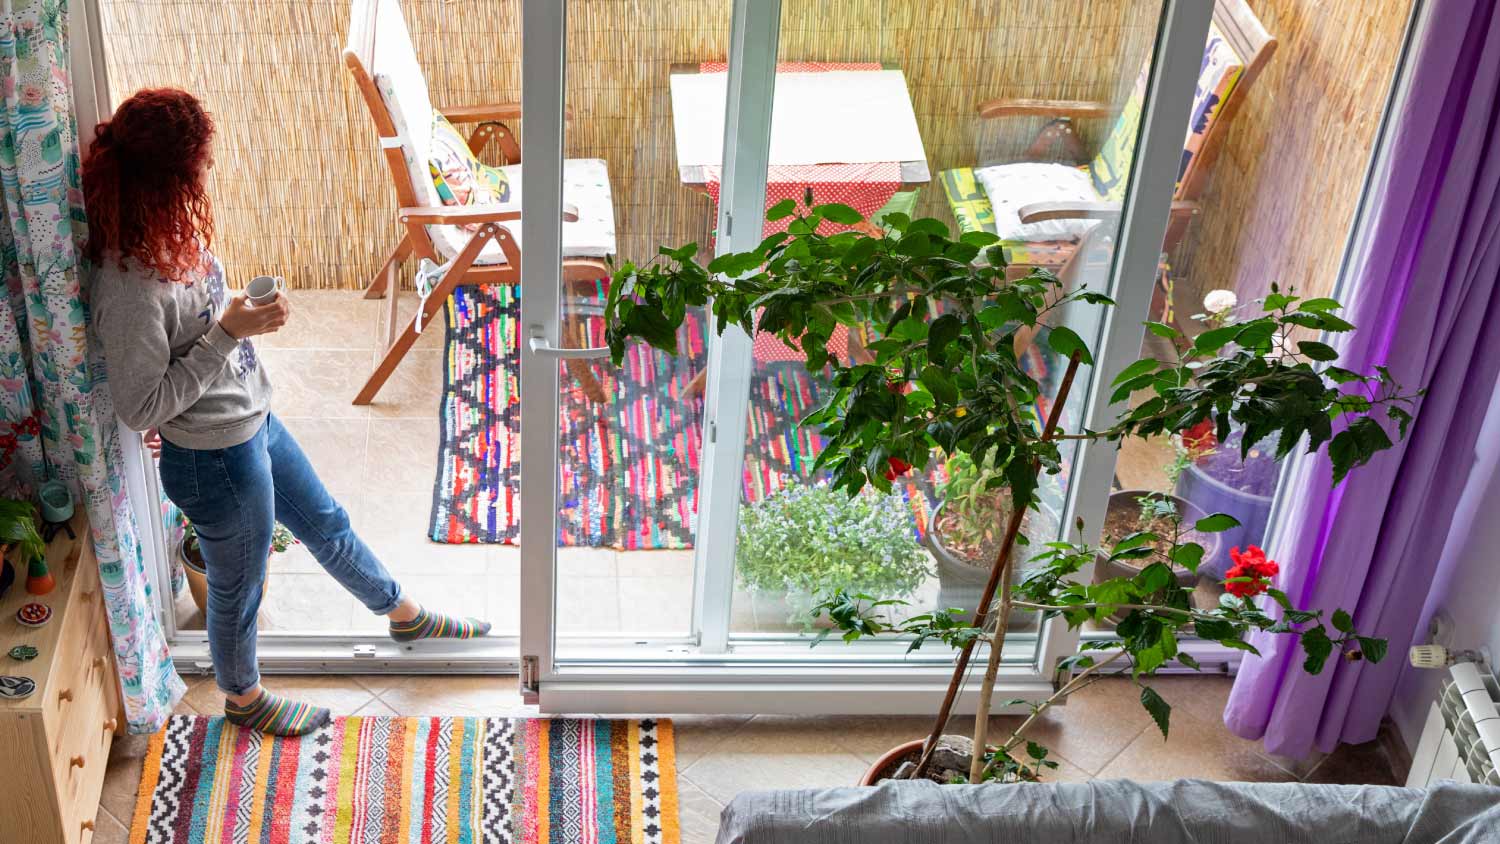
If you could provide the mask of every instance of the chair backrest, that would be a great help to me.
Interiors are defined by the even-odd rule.
[[[1193,200],[1201,194],[1212,165],[1217,156],[1230,118],[1238,109],[1248,89],[1274,51],[1276,44],[1243,0],[1217,0],[1197,83],[1174,199]],[[1149,58],[1137,77],[1135,85],[1105,142],[1089,165],[1095,188],[1107,199],[1122,200],[1139,128],[1149,70]]]
[[[398,0],[352,0],[348,41],[342,55],[370,112],[397,194],[400,207],[441,205],[428,168],[434,110]],[[413,244],[419,256],[435,258],[430,234]]]

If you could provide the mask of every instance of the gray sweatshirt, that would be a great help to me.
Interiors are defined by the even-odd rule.
[[[246,442],[259,430],[269,410],[272,387],[249,339],[236,341],[216,322],[227,302],[223,265],[205,250],[206,266],[189,282],[170,282],[128,258],[123,271],[116,257],[106,256],[94,273],[90,291],[91,328],[104,349],[107,382],[118,415],[135,431],[158,427],[163,438],[179,447],[204,450],[226,448]]]

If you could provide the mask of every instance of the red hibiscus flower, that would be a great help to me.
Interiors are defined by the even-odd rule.
[[[1252,597],[1262,594],[1272,585],[1270,579],[1279,574],[1279,565],[1275,562],[1267,559],[1264,550],[1254,545],[1248,545],[1242,553],[1238,547],[1230,548],[1230,556],[1235,565],[1226,572],[1226,581],[1224,585],[1227,592],[1238,597]]]
[[[1217,441],[1214,424],[1212,418],[1205,418],[1201,422],[1182,432],[1181,436],[1183,445],[1191,451],[1208,451],[1214,449],[1217,445]]]
[[[884,474],[885,478],[889,481],[893,481],[899,476],[906,473],[912,468],[910,464],[900,458],[892,457],[888,459],[888,466]]]

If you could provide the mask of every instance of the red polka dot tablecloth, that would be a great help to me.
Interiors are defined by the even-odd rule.
[[[882,162],[810,164],[806,165],[772,165],[768,168],[766,208],[789,198],[801,205],[810,190],[814,204],[839,203],[852,207],[867,219],[888,203],[901,186],[900,162]],[[753,344],[753,355],[757,362],[796,362],[804,359],[804,355],[771,335],[756,333]],[[842,63],[797,62],[777,64],[777,72],[873,71],[882,69],[879,63]],[[721,191],[721,167],[705,167],[706,188],[717,209]],[[829,341],[829,351],[841,360],[848,356],[848,331],[840,326]],[[791,218],[764,222],[763,236],[785,231]],[[700,64],[700,73],[727,72],[727,62],[709,62]],[[820,233],[831,234],[845,227],[826,222],[820,228]]]

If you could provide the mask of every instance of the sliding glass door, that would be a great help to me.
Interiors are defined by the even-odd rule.
[[[1139,350],[1208,24],[1209,4],[1155,0],[1055,10],[1056,20],[1039,21],[1031,4],[990,3],[979,13],[920,4],[851,4],[837,13],[815,2],[575,3],[523,2],[524,269],[521,296],[521,658],[524,685],[550,711],[927,711],[951,672],[951,652],[892,639],[819,644],[807,608],[822,590],[854,585],[904,598],[909,614],[977,601],[982,570],[965,560],[988,540],[935,509],[956,466],[919,466],[886,497],[831,494],[811,467],[823,441],[796,421],[828,388],[795,349],[733,328],[717,335],[702,314],[688,313],[674,355],[638,346],[616,367],[602,353],[601,303],[610,266],[651,261],[660,248],[697,243],[696,260],[752,248],[778,227],[764,212],[778,200],[842,202],[871,217],[894,212],[997,233],[1010,242],[1013,264],[1053,268],[1070,285],[1110,292],[1117,308],[1064,308],[1053,320],[1088,340],[1098,362],[1081,370],[1061,411],[1063,429],[1106,427],[1112,415],[1104,388]],[[1044,507],[1025,526],[1033,541],[1049,541],[1079,520],[1098,532],[1115,464],[1112,447],[1067,448],[1062,472],[1047,478]],[[1076,648],[1076,634],[1018,616],[1006,643],[1001,676],[1009,698],[1049,690],[1056,659]],[[1044,391],[1038,414],[1055,404],[1065,362],[1050,352],[1045,328],[1022,354]],[[1018,204],[1052,200],[1099,203],[1089,218],[1022,224]],[[857,358],[875,327],[855,326],[830,341],[830,354]],[[1065,120],[1047,120],[1038,99],[1066,99]]]

